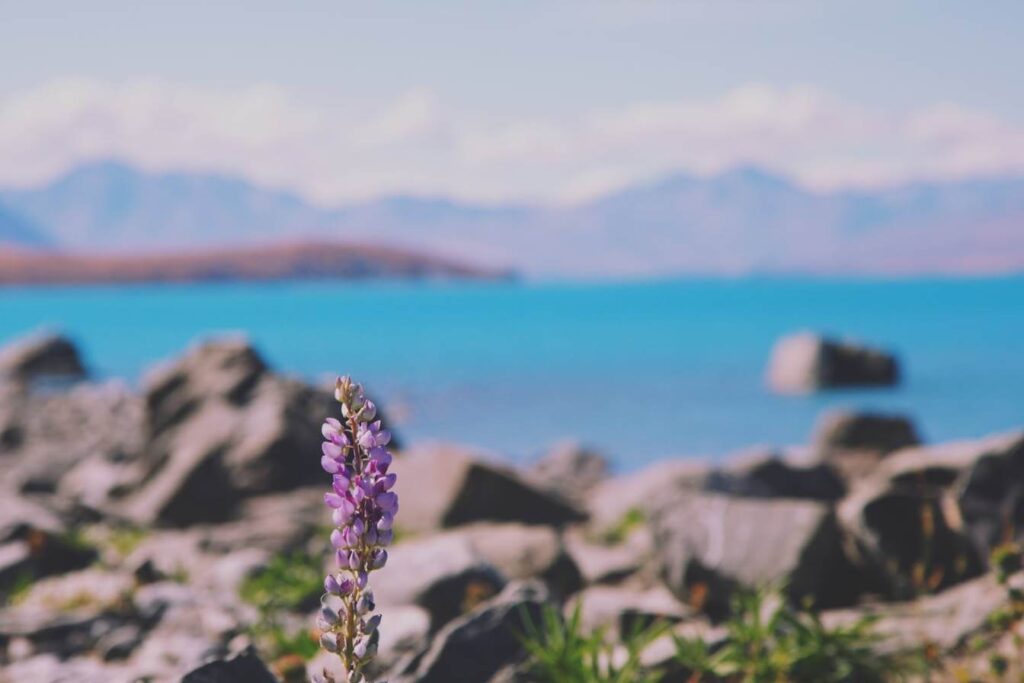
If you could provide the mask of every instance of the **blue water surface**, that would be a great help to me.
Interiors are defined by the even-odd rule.
[[[27,288],[0,289],[0,343],[41,326],[65,330],[80,343],[97,375],[123,377],[134,383],[151,363],[179,353],[191,341],[223,332],[246,332],[276,368],[314,380],[343,371],[359,378],[389,407],[405,440],[443,440],[473,444],[513,460],[531,459],[558,438],[575,438],[599,447],[624,470],[670,455],[718,456],[751,444],[791,444],[805,442],[822,410],[843,407],[906,412],[915,418],[925,439],[936,440],[970,437],[1024,425],[1024,277],[994,279],[862,281],[748,279],[612,284],[313,282]],[[867,340],[896,350],[905,362],[905,382],[897,389],[830,392],[810,397],[779,397],[767,392],[762,378],[776,337],[803,328]]]

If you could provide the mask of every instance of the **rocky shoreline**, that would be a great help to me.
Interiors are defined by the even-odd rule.
[[[1024,531],[1024,431],[956,443],[922,444],[912,423],[901,416],[841,413],[825,415],[806,449],[747,452],[718,464],[688,460],[664,461],[627,475],[614,475],[599,453],[566,444],[522,470],[496,464],[464,448],[397,443],[401,526],[388,566],[374,577],[384,618],[378,672],[392,683],[528,681],[520,638],[525,615],[538,619],[544,604],[580,610],[585,625],[623,635],[634,624],[660,620],[714,644],[736,590],[776,584],[796,604],[812,603],[828,624],[876,614],[882,649],[926,647],[968,669],[1000,649],[1014,648],[1020,633],[996,634],[982,653],[963,649],[1010,600],[989,563],[991,551]],[[334,409],[329,391],[280,375],[242,338],[199,343],[147,375],[137,392],[118,382],[91,382],[73,344],[61,337],[36,337],[0,352],[0,681],[305,681],[307,668],[321,664],[311,632],[328,551],[322,492],[327,482],[319,464],[320,421]],[[662,639],[644,651],[644,662],[653,667],[670,657]]]

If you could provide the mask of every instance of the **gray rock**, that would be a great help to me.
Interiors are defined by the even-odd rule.
[[[49,683],[136,683],[138,677],[125,665],[108,665],[89,657],[77,657],[63,660],[51,653],[45,653],[0,667],[0,683],[44,682]]]
[[[143,630],[137,624],[127,624],[114,629],[107,633],[98,640],[94,649],[104,661],[126,660],[140,644],[145,636]]]
[[[231,446],[235,428],[233,412],[224,406],[207,405],[192,419],[175,431],[162,450],[163,456],[139,490],[124,499],[119,508],[119,513],[138,526],[164,525],[169,526],[184,526],[204,522],[225,521],[233,515],[241,496],[231,481],[224,460],[226,451]]]
[[[745,497],[764,498],[787,498],[826,501],[836,501],[845,494],[845,486],[839,475],[830,465],[822,463],[794,463],[772,451],[745,454],[725,467],[711,472],[704,486],[705,491]]]
[[[663,585],[641,590],[623,586],[592,586],[584,590],[568,602],[564,611],[568,616],[579,606],[582,626],[586,633],[601,628],[610,628],[612,634],[620,638],[639,629],[646,628],[656,622],[673,623],[679,622],[693,615],[692,610],[682,604]]]
[[[325,540],[322,530],[331,525],[329,510],[323,505],[323,494],[329,479],[324,475],[325,482],[319,486],[307,487],[282,493],[263,495],[243,500],[237,512],[237,520],[226,523],[202,527],[202,543],[207,550],[218,552],[226,552],[252,548],[258,548],[274,554],[289,554],[301,551],[311,542],[318,543],[317,552],[322,551]]]
[[[429,613],[418,607],[407,605],[405,606],[388,606],[383,613],[383,619],[380,635],[378,654],[372,661],[366,672],[371,681],[384,680],[387,672],[401,662],[403,658],[425,650],[429,646],[430,626],[431,619]],[[318,658],[307,667],[307,671],[310,675],[323,669],[324,663]]]
[[[505,586],[506,580],[496,568],[487,563],[469,540],[461,535],[445,534],[437,536],[406,541],[392,547],[386,567],[374,575],[373,589],[378,605],[416,605],[423,608],[431,615],[431,630],[435,631],[456,617],[496,594]]]
[[[896,357],[885,351],[804,332],[782,338],[775,345],[768,370],[768,383],[773,390],[782,393],[806,393],[829,388],[864,386],[886,386],[898,384],[900,377],[900,368]]]
[[[458,528],[444,534],[461,536],[484,561],[498,570],[508,580],[541,579],[555,595],[567,596],[580,589],[583,583],[580,571],[566,549],[558,532],[553,528],[535,525],[480,523]]]
[[[743,499],[711,494],[686,496],[660,510],[652,520],[656,553],[666,585],[682,601],[700,606],[713,615],[726,613],[731,592],[737,587],[754,588],[773,583],[784,583],[789,596],[797,601],[809,598],[820,608],[851,604],[862,588],[860,577],[844,555],[842,536],[834,515],[828,506],[812,501]]]
[[[5,378],[21,383],[31,383],[52,378],[65,379],[83,379],[87,373],[77,348],[69,338],[58,334],[41,333],[31,335],[14,341],[0,349],[0,379]]]
[[[175,361],[150,374],[144,384],[148,436],[152,447],[177,440],[174,434],[213,406],[219,406],[222,419],[229,423],[230,440],[224,450],[223,461],[236,488],[248,495],[284,490],[322,482],[323,473],[315,456],[320,447],[319,427],[322,419],[337,409],[328,393],[273,374],[257,351],[243,339],[224,338],[199,344]],[[207,449],[215,448],[223,434],[215,431],[206,441]],[[149,457],[159,460],[163,456],[158,452]]]
[[[576,442],[565,442],[556,445],[552,450],[526,470],[526,477],[542,489],[568,498],[576,502],[582,502],[588,492],[609,476],[610,468],[607,459],[596,451],[585,447]]]
[[[836,508],[842,525],[856,541],[857,561],[871,578],[873,590],[891,597],[906,598],[923,591],[939,589],[977,575],[983,567],[983,561],[960,528],[955,502],[944,498],[929,487],[911,484],[897,485],[876,479],[862,483]]]
[[[525,481],[515,471],[476,458],[465,452],[449,448],[410,453],[396,460],[392,467],[398,474],[397,491],[402,502],[402,512],[398,522],[404,530],[427,531],[482,521],[513,522],[559,526],[585,518],[579,510],[561,498],[540,490]]]
[[[182,683],[278,683],[278,679],[267,668],[252,649],[247,650],[229,659],[219,660],[205,664],[187,673],[182,679]]]
[[[492,677],[523,660],[526,655],[519,637],[526,631],[526,618],[535,624],[539,624],[547,595],[538,586],[529,584],[512,584],[499,595],[449,624],[436,635],[429,649],[420,655],[411,659],[393,680],[397,683],[450,683],[454,681],[489,681]]]
[[[936,594],[923,596],[913,601],[887,604],[877,604],[856,608],[823,612],[822,619],[826,626],[831,627],[850,624],[867,615],[877,619],[873,630],[883,637],[880,650],[901,653],[928,643],[945,651],[964,645],[971,635],[985,630],[990,624],[991,615],[1008,604],[1008,586],[1000,585],[993,574],[989,573]],[[1024,574],[1019,573],[1009,578],[1009,588],[1024,589]]]
[[[89,501],[100,507],[117,486],[122,475],[113,471],[118,467],[126,467],[142,443],[142,402],[122,382],[111,381],[99,384],[79,383],[67,391],[11,394],[0,390],[0,421],[16,432],[17,438],[0,447],[0,478],[6,488],[30,492],[59,493],[60,498],[77,502]],[[97,462],[111,465],[102,476],[65,488],[64,480],[74,471]],[[130,481],[137,481],[142,471],[138,471]]]
[[[630,514],[634,512],[647,516],[664,502],[697,491],[703,490],[712,469],[705,461],[691,459],[679,459],[656,462],[639,471],[605,480],[591,490],[587,496],[586,509],[590,517],[591,526],[598,532],[604,532],[619,525]]]
[[[146,419],[145,480],[123,505],[124,513],[138,523],[180,526],[204,522],[220,522],[234,515],[239,502],[247,497],[324,483],[317,455],[320,445],[319,425],[335,409],[328,393],[272,374],[260,356],[245,341],[228,339],[200,344],[174,362],[151,374],[145,384]]]
[[[914,424],[908,416],[838,410],[828,412],[822,415],[814,429],[813,444],[815,449],[827,453],[847,451],[868,451],[886,454],[899,449],[919,444],[921,440]]]
[[[629,533],[621,543],[609,545],[592,542],[583,534],[571,532],[566,535],[566,549],[578,568],[586,585],[617,583],[639,572],[652,557],[653,545],[649,528],[645,524]]]
[[[59,519],[48,509],[17,496],[8,496],[0,507],[0,589],[6,589],[16,582],[25,578],[34,579],[75,570],[87,566],[96,559],[97,555],[94,549],[80,544],[69,536]]]
[[[978,555],[985,558],[992,547],[1008,537],[1024,539],[1024,433],[1018,431],[979,439],[903,449],[888,456],[879,467],[877,478],[886,480],[896,487],[945,501],[946,518],[952,527],[967,534],[975,545]]]

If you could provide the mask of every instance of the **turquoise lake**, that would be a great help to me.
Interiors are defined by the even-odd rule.
[[[407,441],[427,440],[469,443],[511,460],[528,461],[558,439],[573,438],[596,446],[625,470],[668,456],[718,456],[752,444],[805,443],[821,411],[843,407],[908,413],[928,441],[967,438],[1024,425],[1024,277],[994,279],[863,281],[755,279],[694,280],[617,284],[449,283],[363,283],[307,282],[259,284],[0,289],[0,343],[41,326],[66,331],[79,342],[96,374],[136,382],[149,365],[181,352],[193,340],[225,332],[245,332],[277,369],[318,381],[344,371],[357,377],[392,410],[396,430]],[[892,390],[836,391],[808,397],[776,397],[764,387],[765,367],[775,338],[805,328],[861,339],[896,350],[904,364],[905,383]]]

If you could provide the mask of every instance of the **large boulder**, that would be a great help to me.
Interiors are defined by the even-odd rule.
[[[978,555],[985,558],[992,547],[1009,538],[1024,539],[1024,433],[1018,431],[973,440],[907,448],[889,455],[879,467],[877,477],[902,490],[918,491],[933,498],[946,501],[947,517],[953,527],[966,533],[975,545]]]
[[[610,468],[607,459],[598,452],[571,441],[558,444],[542,458],[533,464],[526,472],[526,476],[539,487],[578,502],[582,502],[586,494],[609,476]]]
[[[983,559],[962,532],[956,505],[931,487],[915,484],[894,484],[875,478],[860,484],[838,505],[837,512],[843,526],[855,541],[855,558],[870,578],[873,590],[894,598],[908,598],[921,592],[940,589],[977,575],[982,568]]]
[[[882,460],[894,451],[919,444],[920,440],[913,422],[906,416],[836,410],[825,413],[818,421],[812,441],[811,450],[820,462],[830,465],[839,473],[846,482],[853,482],[873,474]]]
[[[464,451],[444,447],[406,454],[395,461],[393,468],[398,474],[397,490],[402,508],[398,523],[404,530],[425,531],[483,521],[520,523],[559,526],[584,519],[584,514],[565,499],[539,489],[527,482],[513,470],[479,459]]]
[[[451,620],[498,593],[506,584],[506,578],[492,565],[485,560],[468,538],[459,534],[444,534],[435,536],[405,541],[390,548],[387,567],[374,575],[373,591],[377,602],[386,611],[388,605],[416,605],[429,612],[432,631],[436,631]]]
[[[842,410],[824,412],[815,427],[813,439],[813,448],[818,451],[828,453],[848,451],[870,451],[883,455],[899,449],[919,444],[921,440],[914,424],[910,418],[903,415],[857,412]]]
[[[838,340],[806,332],[784,337],[777,342],[773,350],[768,371],[768,384],[774,390],[781,393],[806,393],[829,388],[865,386],[889,386],[897,384],[900,379],[900,366],[895,356],[886,351],[867,347],[856,343]]]
[[[63,392],[6,391],[0,384],[0,480],[4,487],[28,493],[52,493],[60,488],[61,497],[81,502],[83,497],[93,501],[106,500],[100,493],[111,491],[131,468],[130,462],[139,449],[142,441],[142,402],[122,381],[110,381],[101,383],[80,383]],[[103,468],[106,476],[94,478],[80,488],[63,489],[63,481],[75,470],[82,472],[90,468]],[[137,481],[138,473],[134,472],[123,481]]]
[[[811,599],[816,606],[824,608],[850,604],[862,590],[860,575],[845,556],[843,535],[829,506],[812,501],[743,499],[713,494],[700,494],[683,497],[661,509],[652,520],[657,558],[666,584],[681,601],[703,608],[711,615],[725,614],[733,590],[740,588],[752,589],[769,584],[783,584],[789,596],[796,601]]]
[[[39,333],[22,338],[0,348],[0,378],[28,384],[47,379],[70,380],[82,379],[88,374],[77,348],[69,338],[59,334]]]
[[[546,526],[509,523],[478,523],[459,528],[440,535],[462,537],[482,559],[495,568],[508,580],[540,579],[557,596],[568,596],[583,586],[583,577],[557,530]]]
[[[814,462],[798,462],[772,451],[760,452],[756,451],[743,454],[729,462],[726,466],[710,473],[703,490],[745,497],[764,498],[789,498],[831,501],[841,498],[845,492],[845,485],[835,469],[826,463]]]
[[[526,631],[528,623],[540,624],[547,595],[537,584],[519,583],[510,585],[499,595],[449,624],[437,634],[428,650],[413,657],[396,671],[391,679],[396,683],[450,683],[454,681],[489,681],[500,672],[524,660],[526,653],[521,638]]]
[[[223,453],[224,464],[237,488],[247,494],[286,490],[300,485],[322,483],[322,473],[319,466],[320,422],[336,408],[329,394],[272,373],[258,352],[242,339],[227,338],[199,344],[175,362],[152,373],[145,382],[146,419],[150,444],[157,452],[148,454],[152,460],[162,457],[161,448],[178,440],[175,433],[211,407],[220,407],[224,413],[220,418],[231,426],[231,442]],[[219,433],[209,441],[219,440]]]
[[[152,373],[145,382],[145,440],[142,463],[145,472],[142,484],[119,504],[121,511],[138,524],[186,525],[195,523],[224,521],[233,515],[240,500],[253,496],[324,483],[319,463],[320,423],[335,407],[329,394],[271,373],[258,353],[243,340],[226,339],[202,343],[174,362]]]

